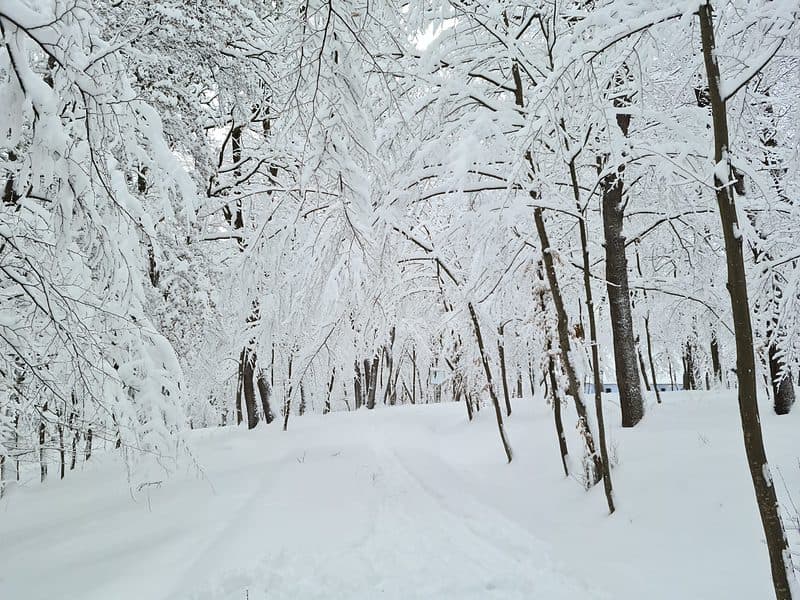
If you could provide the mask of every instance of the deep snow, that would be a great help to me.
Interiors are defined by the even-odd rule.
[[[607,517],[601,485],[586,493],[575,480],[563,478],[551,414],[541,399],[516,399],[508,427],[515,453],[515,463],[506,465],[490,409],[481,410],[476,423],[467,423],[463,404],[406,407],[294,418],[286,434],[273,425],[249,432],[232,428],[192,432],[190,442],[203,473],[187,468],[167,479],[155,472],[147,480],[164,482],[133,491],[114,456],[99,456],[64,481],[22,482],[0,504],[0,597],[4,600],[188,600],[344,598],[507,599],[765,599],[771,596],[768,561],[743,453],[735,393],[664,393],[665,404],[651,407],[644,422],[632,430],[620,430],[612,396],[607,397],[618,511]],[[788,504],[787,488],[800,500],[798,414],[777,418],[763,407],[762,418],[779,494]],[[580,452],[573,436],[569,440],[574,463]]]

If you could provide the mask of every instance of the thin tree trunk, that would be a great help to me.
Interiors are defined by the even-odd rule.
[[[335,378],[335,367],[333,367],[331,372],[331,376],[330,381],[328,387],[326,400],[323,409],[323,414],[328,414],[331,410],[331,399],[332,391],[334,386]]]
[[[235,402],[236,422],[239,426],[243,421],[243,408],[242,403],[244,380],[244,370],[246,349],[242,349],[240,354]]]
[[[416,405],[416,394],[417,386],[416,388],[417,376],[416,351],[415,347],[412,350],[412,384],[411,403]]]
[[[300,403],[298,412],[300,416],[304,416],[306,409],[306,401],[304,387],[302,380],[299,385],[300,399]]]
[[[84,458],[85,462],[91,458],[92,452],[93,436],[93,432],[91,427],[89,427],[86,434],[85,441]]]
[[[651,374],[656,397],[658,404],[662,402],[659,388],[657,378],[655,365],[653,357],[652,347],[652,343],[649,325],[649,317],[645,317],[644,321],[644,325],[647,347],[647,351]]]
[[[507,416],[510,416],[511,412],[512,412],[510,400],[509,388],[507,380],[507,374],[505,358],[504,341],[504,326],[502,323],[497,330],[499,335],[497,343],[503,391]]]
[[[395,337],[395,327],[393,326],[390,330],[390,338],[389,345],[385,349],[387,357],[386,361],[387,365],[387,371],[386,385],[384,393],[384,404],[393,404],[390,401],[391,397],[393,378],[393,348]]]
[[[668,370],[670,379],[671,389],[673,391],[675,391],[676,387],[675,378],[670,355],[669,357],[668,355]]]
[[[549,338],[547,342],[548,364],[549,388],[551,400],[553,404],[554,421],[558,440],[562,466],[566,477],[569,477],[568,459],[568,450],[566,438],[564,431],[561,410],[561,399],[558,392],[558,387],[556,378],[554,360],[550,352],[552,346]]]
[[[292,370],[293,356],[290,354],[288,361],[288,376],[289,386],[285,393],[283,416],[284,418],[283,427],[284,432],[288,429],[288,425],[291,409],[291,399],[293,391],[292,386]]]
[[[648,375],[641,349],[640,345],[637,339],[637,352],[639,364],[639,367],[645,387],[645,391],[651,391],[651,386]]]
[[[43,484],[47,476],[48,467],[47,465],[45,453],[46,427],[44,419],[41,419],[39,423],[39,436],[38,440],[39,444],[40,480]],[[46,402],[43,408],[43,412],[47,412],[48,407]]]
[[[710,353],[715,382],[720,383],[722,382],[722,370],[720,358],[719,347],[716,335],[712,333],[712,338],[710,344]]]
[[[791,600],[794,575],[788,544],[764,447],[757,400],[756,377],[753,339],[741,231],[737,215],[735,195],[728,182],[731,178],[726,100],[721,96],[719,67],[717,61],[711,4],[707,1],[701,4],[698,11],[702,46],[712,112],[715,162],[714,182],[727,259],[728,281],[736,344],[736,359],[738,386],[738,399],[746,454],[770,559],[773,584],[777,600]],[[721,166],[726,170],[720,177]]]
[[[587,461],[587,485],[591,486],[597,483],[602,476],[603,470],[602,458],[597,452],[593,436],[589,424],[587,411],[583,398],[581,386],[572,360],[568,318],[565,309],[556,273],[550,245],[545,226],[542,209],[537,207],[534,211],[534,218],[541,246],[545,273],[548,281],[554,306],[556,311],[558,340],[563,369],[567,376],[569,396],[572,396],[578,418],[578,430],[583,439],[586,452],[585,461]]]
[[[66,469],[66,450],[64,442],[64,431],[62,421],[62,413],[59,409],[58,415],[58,419],[56,427],[59,440],[59,448],[60,472],[59,470],[60,479],[64,480]]]
[[[357,359],[354,366],[354,400],[355,410],[359,409],[362,404],[362,393],[361,378],[360,367]]]
[[[684,390],[694,390],[698,389],[697,377],[692,344],[687,340],[684,349],[683,365],[684,367],[683,384]]]
[[[504,429],[502,410],[494,386],[491,370],[485,348],[479,322],[473,306],[469,301],[468,307],[474,330],[488,386],[489,394],[494,406],[499,433],[508,462],[512,462],[513,453]]]
[[[605,493],[609,514],[613,514],[615,509],[609,459],[607,449],[602,401],[602,384],[600,376],[599,348],[592,289],[591,284],[591,266],[588,243],[588,237],[585,216],[580,199],[580,191],[574,155],[569,164],[571,180],[576,207],[581,217],[578,222],[581,245],[583,266],[583,280],[590,334],[591,353],[596,417],[598,425],[598,441],[600,448]]]

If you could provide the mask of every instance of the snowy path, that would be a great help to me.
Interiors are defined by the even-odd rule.
[[[742,448],[735,398],[696,393],[653,408],[644,423],[630,431],[617,428],[618,416],[611,414],[610,442],[620,462],[613,471],[618,512],[609,518],[600,485],[588,492],[562,474],[550,413],[544,403],[518,402],[508,425],[516,453],[514,463],[506,465],[491,411],[482,411],[475,422],[467,424],[462,405],[421,406],[295,418],[286,434],[273,426],[247,431],[231,429],[193,432],[191,440],[204,475],[189,469],[131,496],[138,482],[163,479],[157,469],[129,484],[115,458],[98,452],[88,467],[40,487],[34,471],[0,503],[0,600],[369,600],[373,599],[488,600],[676,600],[747,600],[770,597],[769,567]],[[771,461],[780,469],[784,507],[793,508],[785,491],[800,489],[796,436],[800,413],[779,417],[763,412]],[[793,542],[800,540],[800,520],[788,521]],[[570,449],[579,447],[573,430],[568,430]]]
[[[27,520],[11,521],[0,511],[0,535],[5,543],[0,548],[0,597],[27,600],[58,598],[89,600],[159,599],[168,600],[357,599],[550,599],[601,598],[553,564],[543,543],[470,494],[453,468],[438,456],[436,436],[429,430],[409,434],[410,424],[393,424],[387,412],[369,421],[358,417],[356,426],[338,416],[336,428],[305,429],[284,435],[277,431],[215,432],[197,444],[213,490],[205,480],[168,481],[134,504],[119,486],[109,490],[91,473],[83,473],[30,498],[34,505],[20,506],[12,496],[5,509],[34,518],[38,503],[53,493],[67,500],[52,516],[52,528],[33,528]],[[63,576],[51,579],[38,576],[35,558]],[[98,513],[86,510],[90,503],[104,509]]]

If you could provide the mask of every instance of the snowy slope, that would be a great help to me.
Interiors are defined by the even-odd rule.
[[[613,446],[620,463],[614,470],[619,512],[607,517],[601,488],[587,493],[561,472],[550,415],[540,401],[518,400],[509,427],[516,453],[515,463],[505,465],[489,409],[481,412],[477,423],[467,424],[462,405],[421,406],[297,418],[286,434],[273,427],[251,431],[221,430],[194,432],[192,442],[204,474],[184,473],[134,494],[110,456],[62,482],[32,483],[15,488],[0,505],[0,599],[192,600],[328,598],[579,599],[769,598],[771,591],[767,559],[742,451],[735,397],[732,394],[666,394],[667,404],[652,408],[644,424],[629,432],[612,427]],[[764,414],[769,453],[792,489],[800,491],[796,415],[781,419]]]

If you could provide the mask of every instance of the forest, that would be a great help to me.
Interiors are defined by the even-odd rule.
[[[800,598],[800,418],[793,407],[800,376],[800,8],[798,0],[407,0],[0,0],[0,597],[197,600],[300,598]],[[202,533],[209,555],[187,566]]]

